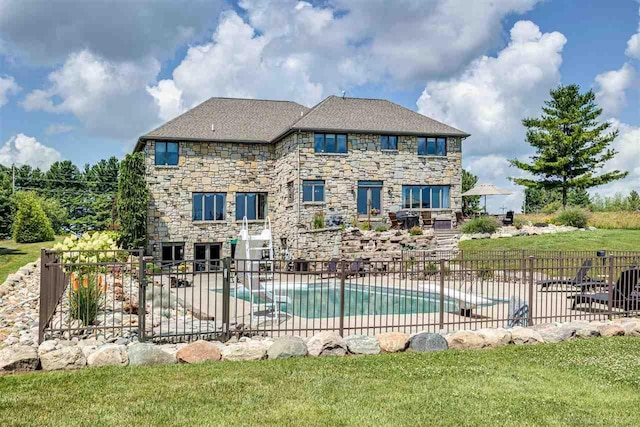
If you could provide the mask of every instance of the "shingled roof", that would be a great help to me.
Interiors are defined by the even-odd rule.
[[[281,101],[227,98],[211,98],[154,130],[140,137],[135,150],[139,150],[146,140],[186,140],[232,142],[267,143],[276,141],[292,131],[302,130],[407,134],[424,135],[470,136],[464,132],[386,100],[379,99],[347,98],[330,96],[311,109],[291,101]]]

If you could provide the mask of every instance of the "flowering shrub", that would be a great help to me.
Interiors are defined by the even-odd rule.
[[[114,232],[95,232],[93,233],[86,233],[81,237],[69,236],[52,248],[56,251],[60,251],[59,258],[65,272],[69,274],[69,299],[72,318],[81,320],[84,325],[89,325],[93,323],[101,306],[107,287],[106,273],[109,264],[127,258],[128,253],[119,249],[116,243],[117,237]]]

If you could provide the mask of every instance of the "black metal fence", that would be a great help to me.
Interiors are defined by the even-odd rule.
[[[112,337],[136,337],[140,340],[171,341],[205,338],[226,340],[233,335],[310,335],[327,329],[343,334],[372,334],[388,331],[414,332],[520,326],[554,321],[593,320],[640,314],[640,252],[611,253],[538,251],[535,255],[520,251],[475,252],[452,255],[406,252],[401,259],[387,261],[345,260],[287,262],[283,261],[216,260],[204,264],[199,260],[162,263],[143,259],[139,251],[130,252],[119,258],[79,259],[65,253],[43,252],[43,262],[41,314],[50,312],[53,299],[46,292],[61,293],[53,315],[42,327],[42,337],[102,334]],[[96,298],[84,301],[79,294],[93,288],[98,289]]]

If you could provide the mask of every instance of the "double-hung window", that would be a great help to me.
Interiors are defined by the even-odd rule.
[[[314,203],[324,202],[324,180],[306,180],[302,182],[303,196],[303,202],[316,202]]]
[[[347,153],[347,135],[343,134],[315,133],[314,140],[314,148],[316,153]]]
[[[155,141],[155,165],[162,166],[174,166],[178,165],[178,160],[179,156],[178,151],[178,142],[169,142]]]
[[[418,155],[439,156],[446,156],[446,138],[442,137],[418,137]]]
[[[241,221],[246,216],[248,220],[262,220],[266,218],[267,212],[267,193],[236,193],[236,220]]]
[[[194,221],[221,221],[225,219],[225,193],[193,193],[193,213],[192,217]]]
[[[359,215],[366,215],[370,214],[374,216],[377,216],[381,214],[381,205],[382,189],[383,185],[382,181],[358,181],[357,198],[357,209]]]
[[[380,137],[381,145],[381,149],[384,150],[397,150],[398,148],[398,136],[382,135]]]
[[[184,260],[184,243],[162,243],[162,261],[166,263],[169,267],[173,262],[180,261]]]
[[[450,186],[403,186],[402,191],[402,207],[405,209],[446,209],[450,208]]]

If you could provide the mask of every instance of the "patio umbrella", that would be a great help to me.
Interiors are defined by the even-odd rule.
[[[486,212],[486,199],[488,195],[508,195],[512,193],[498,188],[492,184],[479,184],[462,194],[463,197],[472,196],[484,196],[485,200],[484,207],[485,214]]]

